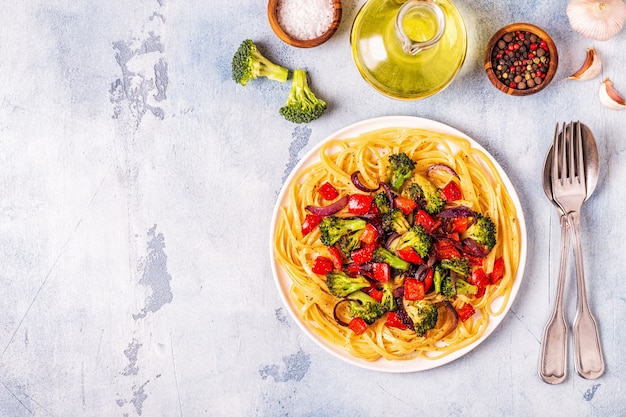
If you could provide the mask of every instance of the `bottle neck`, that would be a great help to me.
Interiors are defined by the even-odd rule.
[[[399,8],[395,21],[395,32],[404,52],[410,55],[415,55],[424,50],[431,48],[437,44],[444,34],[446,22],[444,13],[441,7],[432,0],[409,0]]]

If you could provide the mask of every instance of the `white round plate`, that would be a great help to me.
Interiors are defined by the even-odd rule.
[[[492,333],[505,317],[516,297],[522,280],[527,251],[527,244],[525,220],[520,202],[513,186],[505,172],[493,157],[480,145],[463,133],[447,125],[427,119],[408,116],[388,116],[365,120],[346,127],[332,134],[309,151],[305,157],[297,164],[287,179],[278,197],[273,215],[270,233],[270,253],[272,270],[279,293],[290,314],[302,330],[316,343],[323,349],[339,359],[359,367],[376,371],[394,373],[406,373],[426,370],[441,366],[461,357],[475,348],[481,343]],[[498,171],[516,208],[521,240],[520,262],[508,302],[502,314],[490,318],[487,328],[481,337],[473,343],[446,356],[438,359],[417,358],[409,360],[389,360],[382,358],[376,361],[370,362],[353,356],[341,348],[328,342],[320,336],[305,322],[300,318],[296,307],[290,297],[289,292],[292,280],[287,273],[276,260],[274,250],[274,238],[278,213],[280,208],[286,204],[286,194],[296,174],[310,165],[319,161],[319,150],[328,141],[336,139],[349,138],[375,130],[393,127],[403,127],[424,129],[456,136],[469,140],[472,146],[484,152],[489,158]]]

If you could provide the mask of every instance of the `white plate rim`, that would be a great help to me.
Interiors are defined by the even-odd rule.
[[[521,204],[515,188],[504,170],[491,154],[472,138],[460,131],[446,124],[429,119],[413,116],[383,116],[368,119],[349,125],[331,134],[308,151],[304,157],[296,164],[284,182],[276,201],[271,220],[269,248],[272,274],[280,296],[290,315],[304,333],[321,348],[336,358],[361,368],[376,371],[390,373],[408,373],[428,370],[445,365],[469,353],[487,339],[505,318],[515,300],[523,278],[527,252],[527,240],[525,219]],[[274,251],[274,238],[279,210],[284,205],[285,195],[297,173],[307,166],[319,160],[319,151],[328,141],[353,137],[370,131],[393,127],[400,127],[424,129],[461,137],[468,140],[473,147],[482,151],[490,160],[498,172],[516,208],[521,240],[521,249],[518,269],[508,301],[502,314],[490,319],[486,330],[479,339],[467,346],[441,358],[431,360],[420,358],[393,361],[382,358],[372,362],[355,357],[339,347],[325,340],[300,319],[295,306],[289,295],[291,279],[276,259]]]

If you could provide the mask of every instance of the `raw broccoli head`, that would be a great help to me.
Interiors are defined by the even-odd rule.
[[[360,317],[368,324],[372,324],[387,311],[383,305],[379,303],[373,298],[364,292],[360,291],[357,291],[347,296],[350,301],[348,308],[349,315],[353,317]]]
[[[313,93],[308,84],[306,71],[299,69],[293,71],[292,85],[285,105],[279,111],[284,118],[294,123],[308,123],[322,116],[327,107],[327,103],[319,98]]]
[[[423,258],[428,255],[432,242],[431,237],[427,233],[424,227],[418,224],[412,227],[404,234],[400,238],[397,248],[398,250],[407,247],[411,247]]]
[[[407,233],[411,226],[401,210],[397,208],[394,208],[382,216],[382,226],[385,231],[390,232],[395,232],[401,234]]]
[[[393,253],[389,250],[383,247],[378,247],[373,254],[373,258],[374,262],[387,263],[390,267],[398,270],[405,271],[410,268],[410,263],[402,259]]]
[[[233,80],[240,84],[245,86],[249,80],[259,77],[265,77],[269,79],[281,82],[286,82],[289,74],[288,69],[274,63],[262,55],[252,40],[248,39],[242,42],[232,58],[232,76]]]
[[[470,268],[469,266],[469,262],[467,258],[452,258],[448,259],[443,259],[440,263],[442,268],[454,271],[458,274],[464,277],[468,276]]]
[[[433,214],[439,213],[443,209],[445,202],[440,193],[439,189],[425,177],[419,174],[414,174],[412,180],[412,182],[406,186],[402,193],[402,195],[418,202],[428,213]]]
[[[323,244],[327,246],[331,246],[338,242],[343,236],[350,232],[364,229],[368,223],[365,220],[357,218],[341,218],[334,216],[328,216],[323,218],[319,224],[320,235],[320,239]]]
[[[412,176],[415,166],[415,162],[405,153],[398,153],[388,155],[387,174],[387,180],[391,188],[396,191],[399,191],[406,179]]]
[[[404,299],[403,304],[404,309],[413,322],[415,330],[418,336],[424,336],[427,331],[432,329],[436,326],[438,318],[438,308],[434,304],[424,300],[413,301],[405,300]]]
[[[494,223],[489,217],[477,214],[474,222],[462,235],[463,238],[471,238],[477,243],[485,247],[490,250],[496,245],[496,228]]]
[[[336,270],[327,274],[326,281],[327,286],[331,294],[337,297],[343,298],[354,292],[358,291],[361,289],[369,287],[370,283],[365,277],[358,275],[356,277],[352,277],[342,271]]]

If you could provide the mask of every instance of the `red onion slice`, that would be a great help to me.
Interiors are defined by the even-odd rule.
[[[450,334],[451,332],[455,330],[458,325],[458,314],[456,310],[449,301],[445,300],[444,299],[443,304],[452,320],[452,324],[451,325],[446,331],[443,335],[442,338],[444,338]]]
[[[377,191],[380,187],[380,183],[376,188],[370,188],[365,186],[361,181],[359,175],[360,177],[360,171],[356,170],[351,176],[351,180],[354,186],[361,191],[366,192],[373,192]]]
[[[428,167],[426,172],[428,176],[431,172],[432,171],[437,170],[441,170],[446,172],[456,177],[457,178],[459,178],[459,176],[454,169],[447,165],[442,163],[437,163],[439,164],[434,164]]]
[[[437,217],[444,218],[455,218],[468,217],[472,217],[476,215],[472,210],[465,206],[456,206],[454,207],[446,208],[437,214]]]
[[[342,209],[346,206],[349,200],[349,195],[345,195],[338,200],[334,202],[327,206],[321,207],[309,205],[310,206],[306,206],[306,210],[307,210],[313,214],[324,217],[332,215],[336,213]]]

